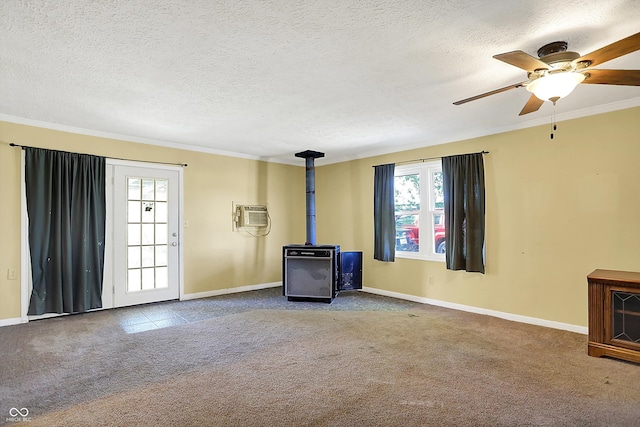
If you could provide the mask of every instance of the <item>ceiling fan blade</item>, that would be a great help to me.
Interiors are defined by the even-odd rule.
[[[518,88],[523,86],[525,82],[521,82],[516,84],[515,84],[478,95],[458,101],[457,101],[452,104],[456,105],[460,105],[472,101],[503,92],[511,89]]]
[[[590,61],[590,66],[594,66],[627,54],[635,51],[640,50],[640,32],[620,40],[583,56],[575,60],[574,63],[585,61]]]
[[[522,51],[517,51],[509,52],[501,54],[495,55],[494,54],[493,58],[497,59],[530,72],[539,69],[549,69],[549,65],[542,61]]]
[[[534,95],[532,94],[531,96],[519,114],[519,116],[533,112],[537,111],[542,105],[545,101],[541,100]]]
[[[585,72],[588,76],[582,83],[589,84],[606,84],[615,85],[636,86],[640,86],[640,70],[618,70],[596,69],[590,69]]]

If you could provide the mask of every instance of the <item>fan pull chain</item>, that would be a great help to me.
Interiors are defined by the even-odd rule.
[[[550,139],[553,140],[554,138],[554,130],[555,132],[557,128],[555,116],[555,103],[552,117],[552,130],[550,135]]]

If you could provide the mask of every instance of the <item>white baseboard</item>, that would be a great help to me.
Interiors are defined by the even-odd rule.
[[[438,300],[368,287],[363,287],[362,291],[374,294],[431,305],[473,313],[487,315],[512,321],[574,332],[586,335],[588,334],[588,328],[581,326],[559,322],[525,316],[502,312],[470,306]],[[185,294],[179,299],[184,300],[189,300],[229,294],[283,286],[281,282],[266,283],[195,293]],[[0,319],[0,327],[26,323],[29,319],[18,318]]]
[[[25,322],[29,321],[22,318],[18,317],[16,318],[0,319],[0,327],[15,325],[23,323],[27,323]]]
[[[378,289],[377,288],[363,287],[363,291],[384,296],[443,307],[458,310],[501,318],[506,320],[546,327],[563,330],[588,335],[588,327],[547,320],[497,311],[432,299]]]
[[[282,282],[272,282],[261,284],[251,285],[229,288],[203,292],[185,294],[181,296],[180,300],[188,300],[211,297],[216,296],[235,293],[242,292],[250,291],[282,286]]]

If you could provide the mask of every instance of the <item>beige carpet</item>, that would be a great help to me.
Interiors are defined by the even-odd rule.
[[[100,425],[197,426],[628,426],[640,425],[640,365],[615,360],[591,358],[586,355],[586,336],[435,307],[418,305],[406,311],[349,311],[277,309],[259,309],[136,334],[124,334],[113,313],[107,311],[0,328],[0,406],[2,423],[14,424],[9,415],[10,408],[29,408],[29,426],[96,426]]]

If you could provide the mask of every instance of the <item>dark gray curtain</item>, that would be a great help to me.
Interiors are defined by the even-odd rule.
[[[452,270],[465,270],[469,272],[485,273],[484,256],[485,232],[485,191],[483,157],[482,153],[442,157],[443,184],[446,239],[446,268]]]
[[[386,164],[374,167],[374,259],[382,261],[393,262],[395,259],[395,234],[396,236],[395,223],[394,188],[394,178],[395,164]]]
[[[106,216],[105,195],[105,158],[80,154],[25,147],[26,155],[25,171],[27,208],[29,219],[29,238],[33,283],[28,315],[36,315],[47,313],[79,313],[102,306],[101,296],[104,265],[105,221]]]

